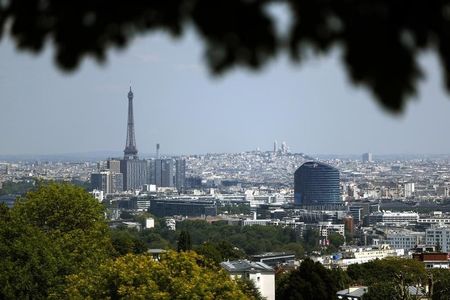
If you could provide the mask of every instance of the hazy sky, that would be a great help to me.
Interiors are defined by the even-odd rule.
[[[351,85],[341,64],[338,49],[328,56],[308,61],[300,66],[293,65],[284,57],[275,60],[258,73],[239,68],[218,77],[211,76],[202,58],[202,43],[191,33],[180,40],[174,40],[163,34],[146,35],[133,41],[125,51],[109,50],[107,64],[99,65],[90,59],[83,62],[76,72],[66,75],[53,64],[51,47],[37,56],[17,51],[10,40],[4,38],[0,44],[0,154],[49,154],[100,151],[122,151],[125,145],[128,85],[131,81],[135,97],[134,101],[137,148],[140,152],[153,153],[156,143],[161,143],[161,152],[187,154],[214,152],[236,152],[257,149],[270,150],[274,140],[286,141],[292,151],[313,154],[321,153],[352,154],[370,151],[377,154],[402,153],[450,153],[450,141],[448,134],[450,127],[450,97],[441,89],[440,68],[434,55],[426,54],[421,57],[421,63],[425,68],[428,77],[420,86],[420,95],[408,104],[402,115],[396,116],[384,111],[365,89]]]

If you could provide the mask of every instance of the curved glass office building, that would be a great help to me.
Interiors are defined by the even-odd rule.
[[[338,169],[323,163],[317,162],[306,162],[295,171],[294,176],[294,195],[295,205],[307,206],[309,205],[320,206],[341,204],[342,202],[340,196],[340,175]]]

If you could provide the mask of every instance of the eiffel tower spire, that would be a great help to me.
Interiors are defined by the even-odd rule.
[[[137,159],[138,157],[137,155],[138,151],[136,147],[135,133],[134,128],[133,104],[133,93],[130,85],[130,90],[128,94],[128,117],[127,130],[126,145],[124,151],[124,159]]]

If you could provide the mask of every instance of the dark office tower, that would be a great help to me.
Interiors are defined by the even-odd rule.
[[[148,175],[147,181],[148,179],[147,183],[150,184],[156,185],[155,169],[156,165],[156,160],[154,159],[150,159],[148,160],[147,161],[147,177]]]
[[[133,93],[130,86],[130,90],[128,94],[128,115],[127,130],[126,145],[124,151],[124,159],[137,159],[137,155],[138,151],[136,147],[135,133],[134,128],[133,104]]]
[[[330,206],[342,204],[340,197],[340,176],[339,171],[335,168],[326,164],[318,162],[306,162],[295,171],[294,178],[294,193],[295,205],[308,206]]]
[[[155,184],[158,187],[172,187],[174,186],[173,182],[174,178],[173,165],[173,159],[154,159],[148,169],[152,172],[151,176],[151,183]]]
[[[156,145],[156,159],[159,159],[159,155],[160,145],[158,142]]]
[[[92,173],[91,176],[91,189],[94,189],[102,191],[106,194],[111,193],[110,178],[110,172],[100,172],[96,173]]]
[[[174,176],[173,168],[174,170],[173,164],[173,160],[171,159],[163,159],[161,163],[161,187],[172,187],[174,186],[173,182]]]
[[[175,185],[178,191],[178,192],[182,192],[185,188],[185,177],[186,167],[186,163],[185,159],[176,159],[175,166]]]
[[[161,181],[162,177],[162,160],[160,159],[156,159],[154,162],[154,169],[153,167],[154,175],[154,182],[157,187],[161,187],[162,185]]]

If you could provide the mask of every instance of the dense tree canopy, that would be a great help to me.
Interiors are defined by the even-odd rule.
[[[226,272],[207,264],[202,257],[191,251],[179,252],[169,251],[161,256],[158,262],[148,255],[137,255],[129,254],[107,262],[103,264],[93,272],[83,272],[79,274],[69,276],[69,284],[57,298],[84,299],[180,299],[253,299],[244,294],[237,283],[231,279]]]
[[[109,231],[104,214],[104,207],[88,193],[81,188],[66,184],[51,183],[40,187],[35,191],[27,193],[25,197],[19,199],[11,212],[15,220],[20,220],[20,222],[34,227],[52,239],[54,249],[59,247],[65,256],[65,266],[69,272],[85,266],[92,266],[110,256],[112,249]]]
[[[117,256],[126,255],[124,254],[132,253],[136,254],[143,253],[149,249],[143,240],[139,235],[137,231],[128,230],[124,229],[111,230],[111,238],[113,246]]]
[[[316,300],[331,300],[336,298],[336,292],[341,289],[345,288],[349,280],[345,273],[340,270],[328,270],[323,265],[318,262],[314,262],[308,258],[303,261],[298,269],[282,275],[280,279],[278,279],[276,290],[276,295],[277,299]]]
[[[104,218],[103,207],[90,195],[82,189],[68,184],[54,184],[44,185],[20,198],[12,209],[7,209],[4,205],[0,209],[0,266],[0,298],[13,299],[40,298],[47,298],[51,292],[58,289],[64,284],[66,275],[96,267],[113,253],[108,229]]]
[[[273,226],[262,226],[258,225],[252,226],[243,226],[229,225],[225,222],[218,222],[211,224],[204,221],[197,220],[193,221],[187,220],[177,224],[177,231],[188,230],[190,234],[192,245],[197,246],[207,242],[214,242],[216,243],[224,241],[224,240],[243,251],[248,255],[252,255],[270,251],[290,251],[293,249],[303,252],[297,246],[302,247],[300,243],[301,239],[298,232],[291,228],[284,228]],[[170,232],[167,236],[170,237]]]
[[[233,245],[226,241],[222,241],[218,242],[206,242],[199,246],[194,249],[199,254],[210,260],[212,263],[219,264],[224,261],[229,260],[236,260],[245,258],[245,253],[237,248],[233,247]]]
[[[182,230],[180,234],[177,243],[177,249],[179,252],[182,251],[187,251],[192,249],[191,237],[190,236],[189,232],[185,230]]]
[[[32,297],[36,299],[42,299],[48,297],[48,290],[58,283],[58,262],[61,258],[61,253],[56,249],[52,249],[52,242],[49,237],[39,230],[28,224],[19,223],[12,219],[9,211],[7,207],[0,205],[0,299],[24,299]]]
[[[404,282],[404,283],[409,285],[424,284],[427,282],[427,276],[425,268],[422,262],[410,259],[406,259],[394,257],[390,257],[382,260],[374,260],[364,264],[353,264],[348,267],[347,272],[352,280],[361,284],[368,285],[383,282],[393,282],[395,278],[401,278]]]
[[[281,52],[287,52],[294,62],[301,62],[313,54],[327,53],[335,46],[342,48],[342,59],[352,82],[366,86],[386,108],[396,111],[400,110],[408,97],[415,94],[422,71],[417,62],[418,54],[426,49],[436,52],[440,58],[447,89],[450,90],[450,18],[449,1],[389,0],[312,1],[286,0],[226,0],[220,1],[198,0],[142,1],[101,0],[81,1],[67,3],[56,0],[13,0],[0,2],[0,35],[10,33],[19,48],[39,52],[48,39],[54,43],[56,62],[65,70],[74,70],[82,58],[89,55],[103,62],[108,47],[123,47],[138,34],[160,30],[167,32],[174,36],[181,36],[188,26],[193,25],[205,43],[205,58],[213,73],[220,73],[238,65],[259,68]],[[286,34],[276,29],[277,21],[268,8],[274,4],[284,4],[288,9],[289,27]],[[9,20],[11,25],[9,33],[6,29]]]

